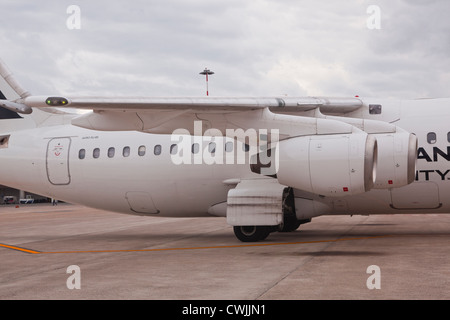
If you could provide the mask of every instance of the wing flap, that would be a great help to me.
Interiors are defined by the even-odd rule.
[[[255,110],[230,113],[193,113],[189,111],[142,112],[130,111],[125,112],[117,111],[93,111],[73,119],[72,124],[81,127],[94,130],[113,131],[138,131],[157,134],[182,134],[211,136],[216,135],[233,137],[240,136],[247,136],[254,132],[265,133],[269,135],[276,134],[280,140],[298,136],[325,134],[349,134],[360,130],[349,124],[340,121],[307,117],[285,115],[272,113],[268,108]]]

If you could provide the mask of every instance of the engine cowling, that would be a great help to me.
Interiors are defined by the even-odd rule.
[[[322,135],[297,137],[281,141],[272,151],[271,157],[276,163],[276,176],[280,184],[321,195],[334,197],[359,194],[368,191],[373,187],[376,177],[377,149],[377,142],[375,138],[362,132],[360,133],[333,135]],[[252,170],[259,173],[257,166],[253,166]]]
[[[418,143],[416,136],[397,127],[397,132],[393,133],[379,134],[372,135],[376,138],[378,145],[377,176],[374,185],[374,189],[379,189],[396,188],[404,186],[413,182],[415,177]]]

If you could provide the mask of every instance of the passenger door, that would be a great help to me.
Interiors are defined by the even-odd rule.
[[[67,137],[61,138],[53,138],[48,142],[46,160],[46,166],[48,179],[51,184],[56,185],[66,185],[70,184],[71,179],[70,175],[69,164],[69,154],[71,142],[71,138]]]

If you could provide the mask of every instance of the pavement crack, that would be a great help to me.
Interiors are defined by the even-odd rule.
[[[263,296],[287,278],[292,274],[310,262],[315,258],[318,256],[316,255],[311,255],[293,268],[277,279],[270,285],[266,287],[263,291],[259,293],[255,299],[255,300],[262,299]],[[351,227],[346,230],[337,238],[336,237],[336,241],[331,241],[324,243],[324,245],[319,252],[322,253],[326,251],[330,246],[336,243],[340,239],[347,238],[346,234],[347,235],[357,226],[353,225]],[[362,223],[364,223],[369,217],[367,216]]]
[[[298,264],[293,268],[277,279],[270,285],[265,288],[255,299],[255,300],[262,299],[265,294],[274,288],[280,283],[302,267],[307,264],[317,256],[310,256],[307,258],[303,259],[301,263]],[[327,242],[329,243],[325,243],[323,247],[319,252],[323,252],[327,250],[334,242]]]

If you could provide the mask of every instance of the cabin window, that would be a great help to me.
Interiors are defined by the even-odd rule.
[[[142,145],[142,147],[141,145],[138,149],[138,155],[140,156],[144,156],[146,152],[146,147]]]
[[[81,159],[84,159],[86,154],[86,150],[84,149],[80,149],[79,152],[78,156],[80,160]]]
[[[429,132],[427,135],[427,142],[430,144],[435,144],[437,141],[437,137],[435,132]]]
[[[450,132],[448,132],[447,135],[447,141],[450,142]]]
[[[197,154],[198,153],[200,148],[199,149],[199,144],[197,143],[193,143],[195,144],[192,144],[191,150],[193,154]]]
[[[115,154],[115,149],[114,147],[110,147],[108,150],[107,154],[109,158],[113,158]]]
[[[178,149],[178,145],[176,144],[172,144],[170,147],[170,153],[171,155],[175,155],[176,154]]]
[[[233,150],[233,142],[229,141],[227,143],[226,141],[225,147],[225,151],[228,152],[232,152]]]
[[[130,154],[130,148],[131,147],[127,146],[123,148],[123,157],[128,157]]]
[[[209,143],[208,147],[208,151],[213,154],[215,153],[216,147],[216,143],[212,142],[210,143]]]
[[[0,148],[8,148],[8,146],[10,135],[3,135],[5,136],[0,136]]]
[[[268,141],[268,134],[264,134],[262,132],[259,136],[260,140],[264,141]]]
[[[99,148],[95,148],[93,151],[93,158],[97,159],[98,157],[99,159],[100,154],[100,150]]]
[[[247,143],[243,144],[243,148],[242,146],[244,152],[248,152],[250,148],[249,144],[245,144]]]
[[[369,114],[374,115],[383,113],[382,112],[382,105],[378,104],[369,104]]]
[[[162,151],[162,149],[161,145],[155,145],[154,150],[154,155],[160,155]]]

